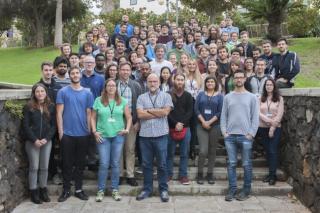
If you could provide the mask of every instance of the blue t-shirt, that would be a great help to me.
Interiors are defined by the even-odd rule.
[[[98,75],[94,73],[89,77],[87,77],[83,72],[82,77],[80,82],[81,86],[82,86],[86,88],[90,88],[91,91],[93,95],[94,100],[95,99],[100,96],[101,96],[101,93],[104,87],[104,78],[99,75]]]
[[[222,94],[218,94],[214,96],[209,96],[203,91],[198,94],[195,105],[195,112],[197,116],[200,114],[201,114],[203,118],[207,121],[211,119],[216,115],[219,120],[221,114],[223,102],[223,96]],[[214,124],[218,124],[220,122],[218,122]]]
[[[88,89],[84,88],[79,90],[75,90],[70,86],[66,86],[58,91],[56,102],[56,104],[64,104],[63,117],[63,130],[65,135],[72,136],[86,136],[90,134],[88,129],[87,116],[87,109],[91,109],[93,105],[93,101],[94,101],[92,93]]]

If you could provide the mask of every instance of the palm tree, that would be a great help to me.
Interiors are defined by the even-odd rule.
[[[252,18],[253,20],[258,19],[263,19],[267,20],[269,24],[267,38],[271,40],[272,42],[276,42],[282,35],[281,34],[281,25],[284,21],[286,17],[288,8],[291,6],[290,1],[291,0],[244,0],[243,2],[243,6],[249,11],[248,16]]]
[[[55,24],[55,28],[54,45],[55,47],[59,47],[62,43],[63,36],[62,32],[63,28],[62,17],[62,8],[63,0],[57,0],[56,11]]]

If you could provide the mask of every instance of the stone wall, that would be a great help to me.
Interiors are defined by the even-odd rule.
[[[291,178],[294,193],[304,205],[308,207],[313,212],[320,212],[320,89],[294,89],[290,90],[286,89],[281,91],[281,92],[285,99],[285,115],[282,123],[283,127],[282,134],[282,145],[280,150],[281,162],[283,168]]]
[[[21,103],[17,104],[14,101],[9,103],[5,104],[7,100],[13,99],[20,100],[26,99],[30,94],[30,90],[18,92],[15,90],[0,90],[0,212],[9,212],[24,199],[27,193],[27,175],[26,170],[27,164],[26,155],[24,149],[24,144],[21,138],[20,134],[21,118],[19,118],[19,108],[22,107],[15,108],[15,106],[21,106]]]

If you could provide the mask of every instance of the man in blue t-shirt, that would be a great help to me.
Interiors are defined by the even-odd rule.
[[[91,111],[93,104],[93,97],[90,91],[84,88],[80,85],[81,74],[79,68],[73,67],[69,72],[71,84],[59,90],[56,101],[57,107],[57,122],[59,138],[61,142],[61,150],[63,169],[62,167],[63,181],[63,191],[58,200],[59,202],[63,202],[70,197],[71,179],[74,178],[75,184],[75,196],[82,200],[88,200],[88,196],[82,190],[83,172],[85,166],[87,149],[88,147],[90,132],[90,123]]]

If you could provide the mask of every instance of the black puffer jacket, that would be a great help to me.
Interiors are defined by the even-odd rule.
[[[30,108],[27,103],[24,108],[23,111],[24,118],[23,119],[23,131],[25,135],[25,139],[34,143],[37,139],[42,140],[40,139],[45,139],[48,141],[50,141],[54,135],[56,131],[56,121],[55,108],[53,104],[49,105],[50,119],[48,119],[46,115],[39,110],[37,109],[30,109]]]

